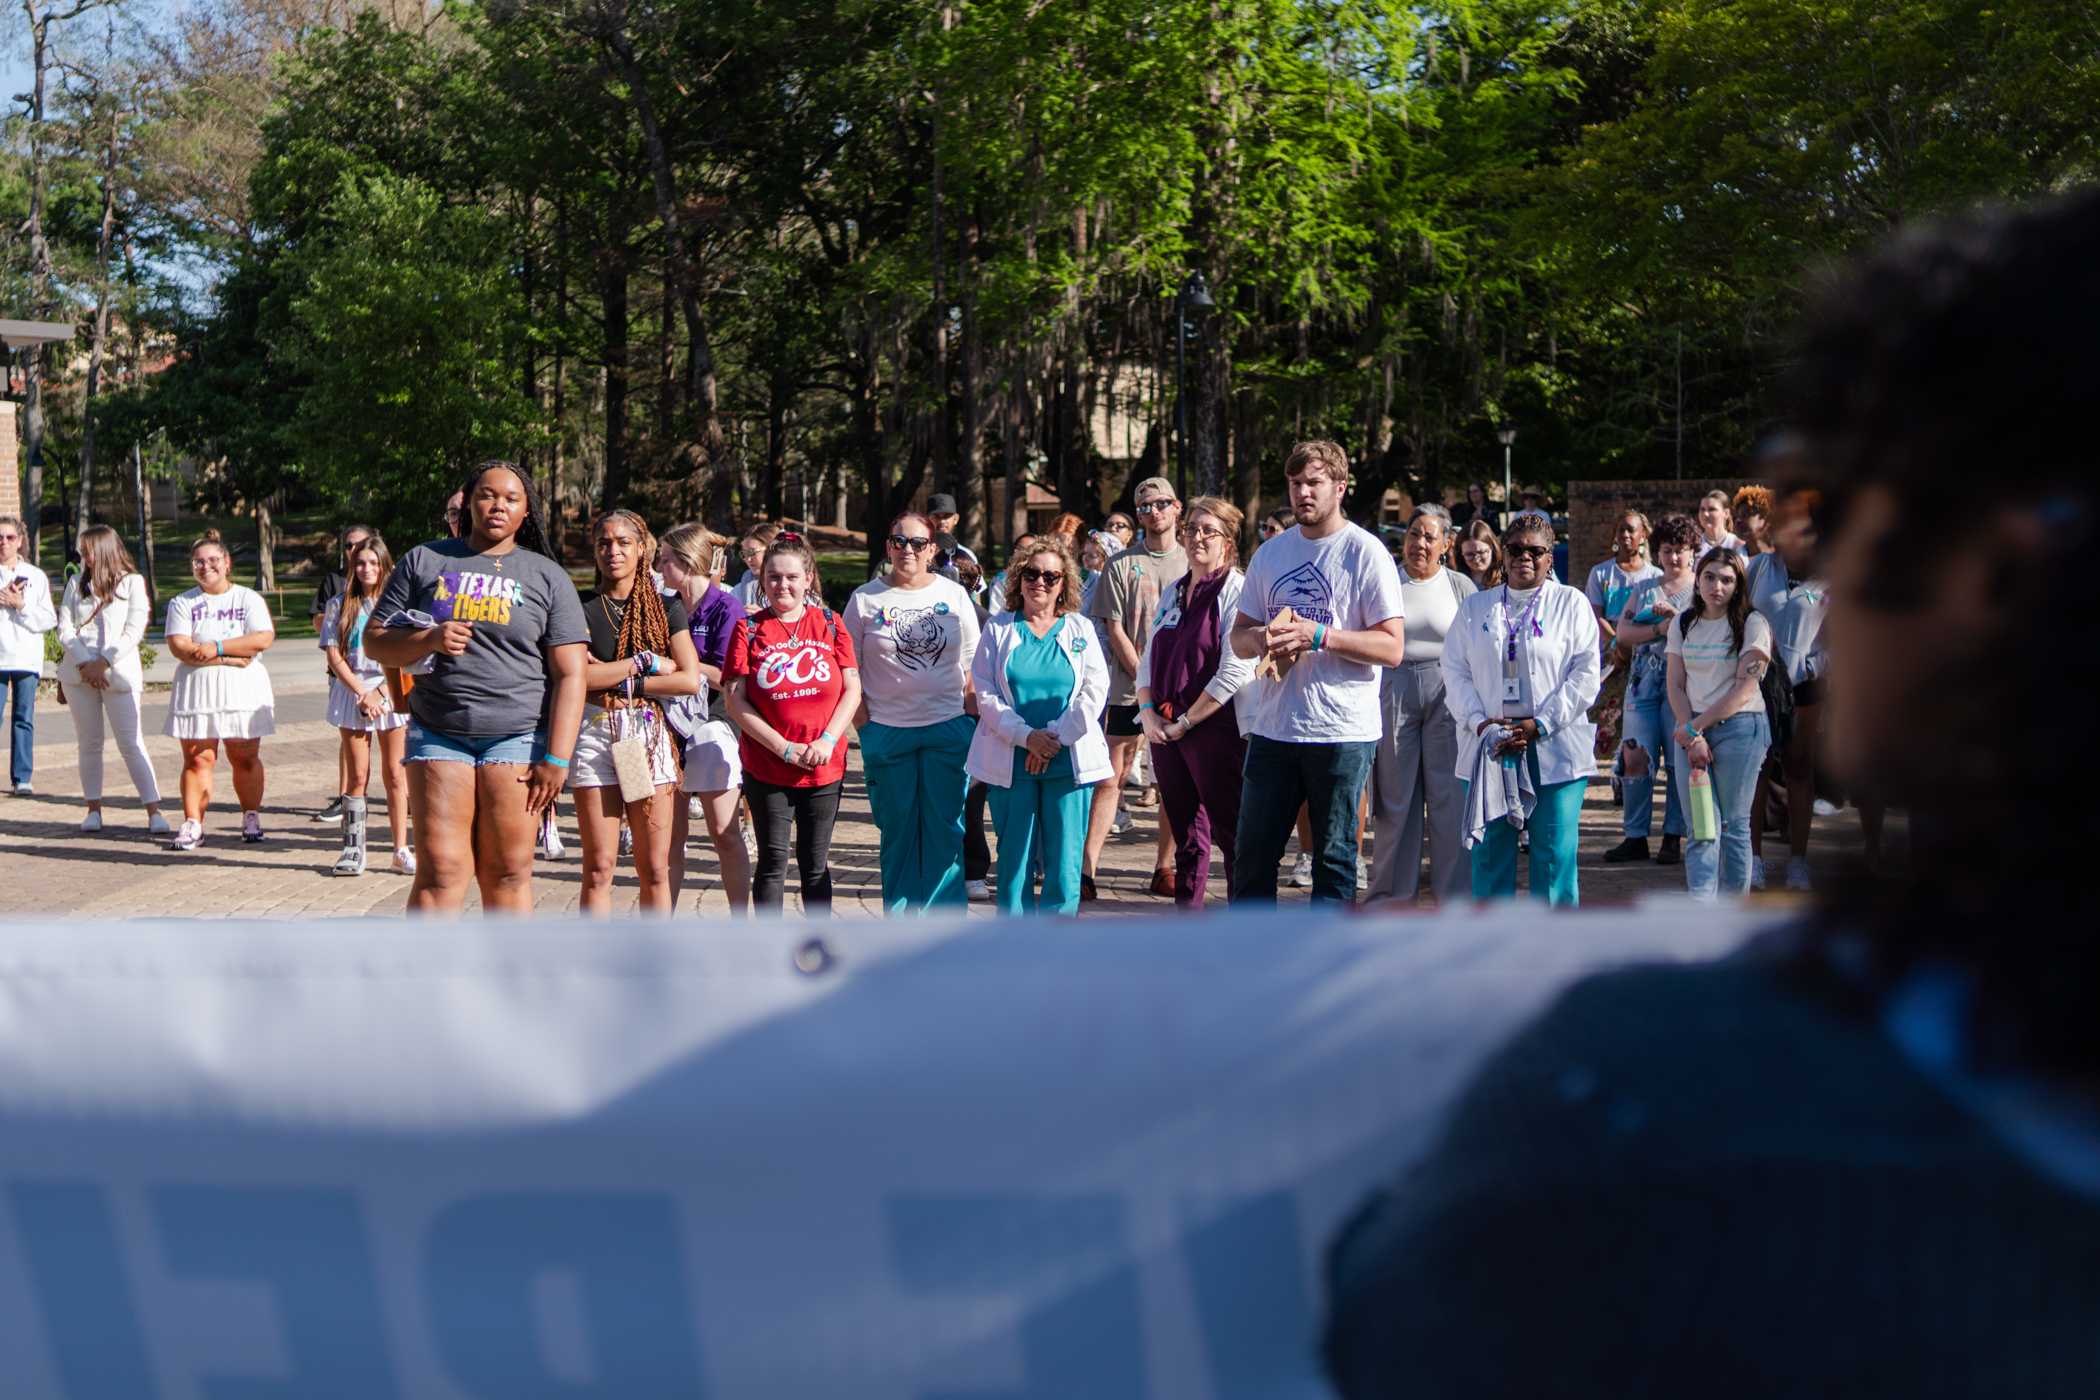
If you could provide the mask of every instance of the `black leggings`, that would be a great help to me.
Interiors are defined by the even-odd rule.
[[[964,870],[965,879],[971,881],[986,880],[991,872],[992,856],[986,833],[985,819],[989,788],[984,782],[972,779],[967,790],[965,815]]]
[[[828,857],[843,786],[842,780],[818,787],[780,787],[746,777],[745,793],[751,808],[758,851],[752,887],[753,909],[781,910],[791,837],[799,874],[804,913],[829,912],[833,899]]]

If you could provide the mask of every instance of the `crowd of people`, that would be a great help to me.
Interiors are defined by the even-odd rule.
[[[1509,898],[1528,856],[1530,893],[1557,906],[1579,903],[1581,810],[1603,763],[1623,812],[1607,863],[1682,863],[1689,891],[1707,899],[1765,887],[1764,828],[1786,835],[1785,884],[1807,889],[1823,649],[1817,492],[1749,486],[1656,521],[1629,510],[1581,589],[1559,580],[1552,518],[1529,508],[1497,525],[1477,487],[1462,506],[1419,505],[1395,551],[1348,517],[1349,462],[1338,444],[1311,440],[1284,462],[1288,502],[1249,530],[1237,506],[1147,477],[1096,529],[1069,512],[1019,541],[989,580],[942,494],[885,525],[882,569],[833,611],[808,539],[768,521],[733,540],[690,522],[657,534],[639,513],[614,509],[588,525],[595,585],[584,595],[546,549],[542,507],[527,475],[500,461],[477,467],[443,508],[444,535],[395,557],[376,529],[353,525],[313,604],[332,726],[340,731],[338,795],[318,816],[343,832],[334,874],[366,873],[368,792],[376,768],[386,792],[390,869],[412,878],[411,907],[528,909],[534,860],[563,852],[557,798],[572,794],[585,912],[607,912],[625,860],[646,913],[676,909],[697,820],[732,911],[780,909],[792,863],[804,911],[825,911],[850,743],[860,747],[886,911],[902,915],[993,899],[1000,911],[1074,914],[1095,898],[1105,844],[1128,825],[1131,788],[1157,792],[1152,893],[1185,908],[1274,901],[1285,878],[1329,903]],[[87,832],[101,829],[104,740],[113,734],[154,831],[185,852],[201,847],[223,749],[245,841],[263,841],[264,740],[274,729],[271,614],[212,531],[191,546],[195,586],[167,603],[165,641],[177,664],[165,732],[181,744],[181,823],[170,827],[142,740],[140,648],[150,616],[145,584],[115,531],[97,525],[78,539],[83,566],[54,605],[45,576],[21,560],[22,523],[0,520],[0,668],[14,712],[11,782],[32,792],[34,681],[50,629],[64,648],[58,675],[79,736]],[[1659,850],[1652,850],[1656,777],[1667,775]]]

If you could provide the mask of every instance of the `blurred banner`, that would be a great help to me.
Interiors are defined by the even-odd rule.
[[[1316,1358],[1322,1249],[1346,1212],[1428,1146],[1440,1112],[1487,1051],[1579,974],[1629,960],[1710,956],[1741,940],[1744,919],[1675,904],[1550,918],[1534,906],[1386,920],[1277,913],[1068,923],[292,924],[166,923],[0,930],[0,1389],[11,1400],[479,1397],[1033,1400],[1324,1396]]]

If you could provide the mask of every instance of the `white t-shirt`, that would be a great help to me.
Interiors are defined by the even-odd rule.
[[[1660,577],[1662,571],[1652,564],[1637,563],[1632,571],[1623,571],[1614,558],[1607,558],[1590,571],[1585,588],[1585,594],[1593,605],[1602,609],[1603,620],[1615,627],[1625,604],[1643,580]]]
[[[275,623],[263,598],[253,590],[234,584],[224,593],[208,596],[201,587],[188,590],[170,600],[167,608],[165,632],[167,636],[183,635],[205,644],[228,641],[255,632],[274,631]]]
[[[1440,570],[1425,582],[1402,573],[1402,603],[1405,621],[1405,663],[1441,660],[1445,636],[1456,617],[1460,599],[1445,571]]]
[[[855,590],[840,618],[852,641],[871,720],[888,726],[917,727],[944,722],[963,713],[963,697],[980,632],[975,606],[959,583],[936,575],[921,589],[899,589],[880,579]]]
[[[1290,529],[1263,544],[1250,559],[1239,606],[1240,614],[1265,623],[1287,606],[1298,616],[1344,631],[1361,631],[1404,616],[1400,571],[1379,539],[1353,523],[1322,539],[1308,539],[1301,528]],[[1302,743],[1375,742],[1382,736],[1378,667],[1330,653],[1305,652],[1278,683],[1269,686],[1248,733],[1275,741]]]
[[[1680,618],[1672,618],[1667,627],[1666,654],[1681,656],[1686,670],[1688,695],[1695,715],[1705,712],[1733,686],[1740,655],[1735,648],[1732,630],[1726,618],[1696,620],[1686,636]],[[1772,632],[1764,617],[1752,611],[1746,619],[1743,636],[1743,651],[1758,650],[1769,658],[1773,654]],[[1764,707],[1761,695],[1755,688],[1737,713],[1763,712]]]

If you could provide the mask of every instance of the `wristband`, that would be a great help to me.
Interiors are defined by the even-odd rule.
[[[1138,701],[1138,709],[1145,711],[1153,711],[1157,709],[1153,702],[1145,701]]]
[[[570,759],[549,754],[542,754],[541,762],[566,770],[572,765]]]
[[[225,654],[223,647],[223,641],[215,641],[215,656],[219,659],[223,659]]]
[[[1324,642],[1327,629],[1325,624],[1316,623],[1312,649],[1317,652],[1324,650]]]

